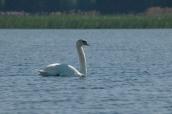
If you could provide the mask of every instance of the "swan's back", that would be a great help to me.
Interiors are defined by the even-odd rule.
[[[44,70],[41,70],[39,71],[41,75],[46,76],[73,76],[77,75],[78,76],[82,76],[82,75],[77,69],[70,65],[64,64],[54,63],[56,64],[51,64],[47,66]]]

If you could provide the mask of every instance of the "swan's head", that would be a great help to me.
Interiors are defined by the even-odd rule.
[[[86,42],[88,41],[82,40],[78,40],[76,44],[78,45],[76,46],[88,46],[90,45]]]

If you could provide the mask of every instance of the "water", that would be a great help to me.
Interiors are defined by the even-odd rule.
[[[1,29],[0,32],[0,114],[171,114],[172,112],[172,29],[152,29],[134,30],[130,29],[110,30],[47,30],[15,30]],[[85,39],[92,45],[86,49],[86,53],[88,65],[88,76],[83,79],[76,77],[42,77],[38,75],[37,69],[42,68],[48,64],[56,62],[68,63],[74,66],[79,67],[77,54],[75,48],[75,41],[78,39]]]

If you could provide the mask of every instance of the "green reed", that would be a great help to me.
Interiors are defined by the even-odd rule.
[[[0,16],[0,28],[172,28],[172,15],[158,16],[145,16],[125,15],[108,15],[104,16],[100,15],[93,16],[87,15],[52,15],[42,16],[36,15],[22,16],[18,16],[14,15],[16,16]]]

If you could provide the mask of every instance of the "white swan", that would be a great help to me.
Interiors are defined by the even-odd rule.
[[[88,46],[88,45],[87,41],[83,40],[78,40],[76,43],[77,53],[78,51],[80,65],[80,69],[79,71],[74,67],[70,65],[66,64],[55,63],[53,64],[48,65],[45,69],[41,70],[39,70],[40,75],[45,76],[75,76],[73,75],[80,76],[86,76],[87,74],[86,60],[83,46]]]

